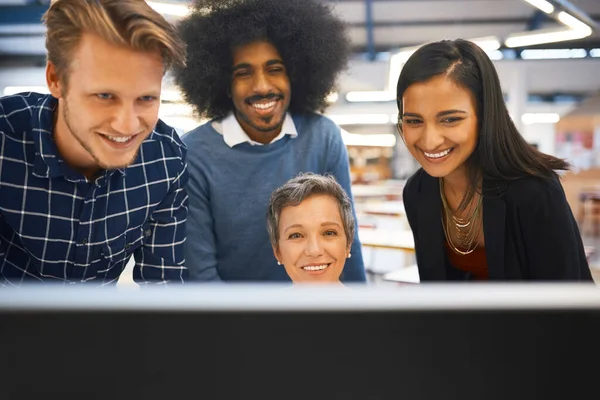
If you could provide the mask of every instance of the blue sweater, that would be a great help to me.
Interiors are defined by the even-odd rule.
[[[272,251],[266,227],[266,211],[272,191],[300,172],[332,173],[350,196],[350,174],[347,151],[341,137],[340,128],[330,120],[318,114],[292,115],[298,134],[296,138],[285,137],[271,144],[260,146],[243,143],[230,148],[224,141],[223,136],[213,129],[211,121],[182,136],[188,150],[189,180],[188,184],[189,210],[187,222],[186,263],[191,280],[207,281],[212,280],[237,281],[290,281],[284,268],[278,265]],[[352,257],[347,259],[342,277],[342,281],[366,281],[360,243],[356,234],[351,251]]]

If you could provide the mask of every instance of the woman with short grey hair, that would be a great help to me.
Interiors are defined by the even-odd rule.
[[[346,258],[350,258],[350,250],[355,231],[355,224],[350,197],[332,176],[303,173],[291,179],[272,193],[267,213],[267,227],[275,256],[279,264],[283,264],[286,271],[294,283],[326,282],[339,282]]]

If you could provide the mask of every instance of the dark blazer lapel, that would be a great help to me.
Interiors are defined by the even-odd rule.
[[[483,226],[487,261],[490,280],[504,279],[506,275],[505,270],[505,227],[506,205],[503,199],[496,195],[484,196],[483,203]]]
[[[437,178],[434,178],[424,173],[420,188],[418,199],[418,216],[419,236],[418,241],[427,249],[440,249],[433,251],[431,250],[423,252],[420,256],[422,265],[419,265],[419,271],[423,280],[446,280],[446,262],[444,242],[444,236],[441,218],[441,199],[439,189],[439,182]]]

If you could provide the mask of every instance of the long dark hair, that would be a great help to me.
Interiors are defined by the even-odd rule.
[[[455,84],[469,91],[475,100],[479,134],[476,148],[466,162],[470,183],[470,187],[458,208],[463,209],[468,206],[477,192],[481,179],[497,188],[506,182],[528,176],[551,178],[557,177],[555,170],[569,170],[569,164],[564,160],[542,153],[525,141],[514,125],[505,104],[498,76],[493,64],[487,55],[477,44],[461,39],[429,43],[421,47],[408,59],[401,72],[397,87],[397,101],[400,122],[403,114],[402,100],[403,94],[412,84],[426,81],[436,76],[444,75],[453,80]]]

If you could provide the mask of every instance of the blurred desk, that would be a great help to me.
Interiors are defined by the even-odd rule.
[[[384,201],[386,202],[368,203],[356,203],[355,206],[357,212],[361,212],[365,214],[372,215],[383,216],[400,217],[405,215],[405,209],[402,201]]]
[[[363,228],[359,228],[359,238],[363,246],[375,248],[383,248],[403,251],[414,252],[414,238],[411,230],[402,231],[379,229]]]
[[[398,200],[402,198],[403,188],[402,186],[380,185],[370,185],[358,184],[352,186],[352,192],[354,199],[361,199],[380,198],[388,200]]]

